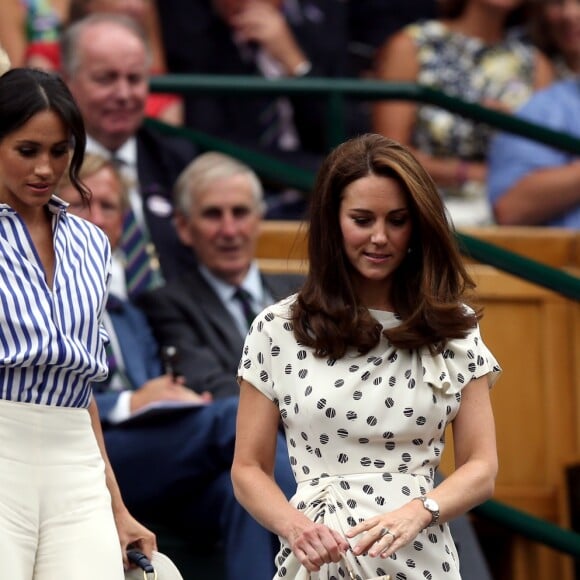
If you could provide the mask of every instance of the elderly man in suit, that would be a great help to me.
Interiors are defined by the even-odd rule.
[[[198,392],[209,391],[215,398],[238,394],[236,372],[249,322],[252,316],[275,301],[296,291],[301,282],[301,277],[289,274],[267,275],[260,272],[254,257],[264,206],[262,187],[254,172],[247,166],[226,155],[210,152],[198,157],[182,172],[174,188],[176,215],[175,226],[180,239],[197,255],[197,265],[184,271],[182,275],[158,290],[141,295],[139,302],[148,317],[158,341],[162,344],[175,343],[181,354],[178,368],[189,386]]]
[[[253,520],[234,498],[230,475],[234,444],[237,397],[228,397],[215,401],[206,393],[199,394],[186,387],[184,379],[161,365],[158,346],[143,313],[125,297],[123,270],[113,266],[111,289],[104,320],[105,327],[110,337],[108,357],[110,370],[108,380],[94,385],[107,450],[127,506],[153,529],[160,523],[182,530],[188,537],[197,538],[192,550],[200,552],[200,545],[209,546],[220,539],[224,547],[226,579],[251,578],[257,580],[270,580],[274,573],[274,557],[278,547],[277,539]],[[76,189],[69,184],[61,184],[59,193],[69,204],[69,211],[92,221],[106,233],[115,254],[122,233],[124,209],[128,202],[126,189],[117,168],[108,160],[89,153],[85,158],[80,176],[93,193],[90,205],[83,203]],[[285,442],[281,436],[275,475],[289,497],[294,492],[295,484],[288,461]]]
[[[179,173],[197,153],[191,142],[184,139],[166,136],[143,124],[145,107],[148,94],[150,51],[145,37],[139,25],[129,17],[119,14],[97,13],[76,22],[64,31],[61,43],[63,76],[81,109],[88,134],[87,150],[112,159],[131,184],[129,210],[125,218],[124,234],[120,243],[125,249],[130,293],[134,295],[160,284],[163,277],[168,280],[192,259],[192,254],[180,244],[172,225],[173,211],[171,189]],[[134,281],[131,265],[142,276]],[[144,270],[148,276],[143,279]]]

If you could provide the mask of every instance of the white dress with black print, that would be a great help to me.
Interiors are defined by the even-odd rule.
[[[289,307],[296,297],[290,297],[264,310],[255,320],[247,336],[238,374],[278,405],[285,429],[291,463],[298,485],[292,504],[311,518],[343,533],[363,519],[395,509],[432,489],[434,474],[443,452],[445,428],[455,417],[460,405],[462,388],[472,379],[488,374],[491,387],[500,371],[499,365],[484,344],[477,327],[464,339],[451,340],[441,355],[431,356],[427,348],[412,351],[394,348],[385,337],[366,355],[351,353],[339,360],[315,358],[311,349],[297,344],[289,317]],[[447,523],[428,528],[388,559],[354,556],[350,551],[346,556],[358,580],[388,574],[395,580],[448,580],[460,578],[458,557]],[[282,545],[276,561],[278,569],[276,577],[291,580],[343,579],[350,577],[341,563],[324,565],[319,573],[310,574],[299,563],[285,540],[281,538]],[[373,310],[372,315],[387,329],[400,323],[393,313]],[[351,547],[357,543],[355,538],[350,540]]]

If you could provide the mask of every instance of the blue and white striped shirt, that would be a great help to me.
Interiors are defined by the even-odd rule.
[[[0,399],[56,406],[87,407],[91,396],[91,382],[105,379],[108,371],[106,359],[105,346],[108,337],[101,323],[111,271],[111,252],[108,240],[101,230],[87,221],[66,213],[67,204],[54,195],[47,205],[53,216],[53,237],[55,253],[55,270],[52,290],[46,282],[44,270],[27,230],[18,214],[8,205],[0,203]]]

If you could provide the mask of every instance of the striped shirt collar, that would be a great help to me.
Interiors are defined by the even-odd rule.
[[[69,205],[70,204],[57,196],[58,195],[53,194],[47,203],[47,208],[50,213],[57,215],[62,214],[60,213],[65,212]],[[4,203],[0,203],[0,211],[7,211],[14,212],[15,210],[8,204]]]

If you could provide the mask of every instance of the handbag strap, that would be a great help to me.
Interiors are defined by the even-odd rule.
[[[143,571],[143,576],[144,580],[157,580],[157,573],[152,564],[150,560],[140,551],[136,549],[131,549],[127,551],[127,556],[130,562],[134,563],[135,565]]]

